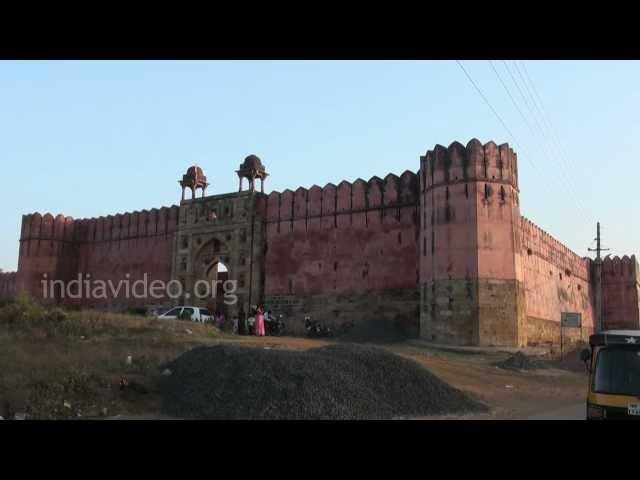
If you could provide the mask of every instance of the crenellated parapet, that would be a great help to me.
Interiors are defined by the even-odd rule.
[[[602,266],[603,282],[612,282],[616,281],[623,282],[640,282],[640,269],[635,255],[628,256],[624,255],[623,257],[615,256],[612,257],[608,256],[602,260]]]
[[[473,181],[483,181],[509,184],[518,190],[518,178],[517,155],[507,143],[498,146],[495,142],[491,141],[483,145],[475,138],[467,143],[466,147],[457,141],[452,143],[447,147],[437,145],[421,157],[421,175],[420,179],[422,190],[433,188],[442,185]]]
[[[388,174],[384,179],[374,176],[368,181],[357,179],[353,182],[343,181],[336,185],[330,182],[323,187],[315,185],[308,189],[300,187],[294,191],[287,189],[282,192],[272,191],[267,198],[266,216],[267,222],[282,221],[347,214],[387,208],[415,207],[418,199],[418,175],[408,170],[401,175]]]
[[[602,262],[603,320],[606,329],[640,329],[640,270],[635,255],[630,256],[626,255],[622,257],[617,256],[604,258]],[[594,273],[598,270],[594,269]]]
[[[74,236],[75,223],[73,217],[66,217],[59,213],[55,218],[49,213],[42,215],[38,212],[27,215],[23,215],[22,220],[20,240],[53,240],[71,242]]]
[[[520,232],[522,249],[521,254],[524,258],[532,256],[536,256],[554,265],[566,274],[570,275],[574,275],[588,282],[590,277],[590,263],[589,259],[580,256],[554,237],[526,217],[522,216],[519,228]]]
[[[49,239],[77,243],[114,241],[170,234],[177,230],[179,206],[174,206],[155,209],[130,212],[103,217],[75,219],[59,215],[54,218],[48,213],[43,216],[38,213],[23,216],[21,235],[21,240],[45,240]]]

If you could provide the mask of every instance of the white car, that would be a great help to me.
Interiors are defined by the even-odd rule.
[[[207,309],[193,306],[177,306],[163,314],[158,316],[159,319],[167,319],[176,320],[182,318],[183,315],[189,314],[192,321],[202,323],[210,322],[213,318],[211,314]]]

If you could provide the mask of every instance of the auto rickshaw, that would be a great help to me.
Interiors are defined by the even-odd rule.
[[[581,353],[581,359],[585,362],[589,375],[589,381],[587,401],[587,420],[623,419],[632,420],[640,420],[640,330],[608,330],[589,336],[590,349],[584,349]]]

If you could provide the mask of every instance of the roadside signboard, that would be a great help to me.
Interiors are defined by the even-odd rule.
[[[563,327],[576,328],[581,328],[582,324],[582,319],[580,313],[566,312],[561,312],[561,322]]]
[[[560,358],[563,359],[563,328],[578,328],[582,329],[582,320],[581,313],[571,312],[561,312],[560,337]]]

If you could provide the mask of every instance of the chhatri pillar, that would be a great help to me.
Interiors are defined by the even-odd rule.
[[[257,156],[252,154],[246,157],[244,161],[236,172],[239,178],[239,192],[243,191],[243,179],[247,177],[249,184],[249,191],[255,191],[255,178],[260,179],[260,189],[261,193],[264,193],[264,182],[268,174],[260,160]]]
[[[202,197],[204,197],[209,183],[207,183],[207,178],[200,167],[194,165],[189,168],[186,173],[179,182],[182,188],[181,202],[185,200],[185,191],[188,187],[192,193],[192,199],[196,199],[196,192],[199,187],[202,191]]]

